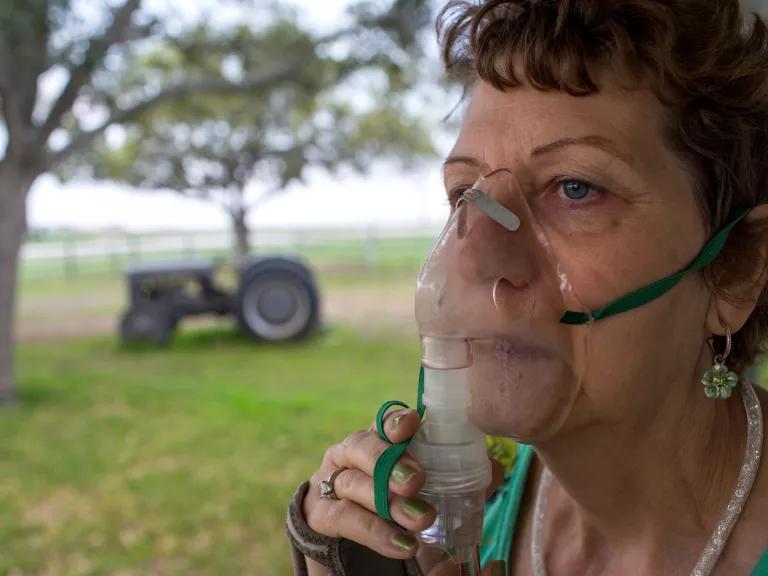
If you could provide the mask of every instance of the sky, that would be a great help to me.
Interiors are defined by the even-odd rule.
[[[252,213],[248,221],[255,227],[288,228],[354,226],[405,227],[428,225],[434,226],[445,220],[448,209],[441,181],[439,159],[407,174],[386,166],[376,166],[368,176],[348,174],[334,177],[321,173],[311,173],[303,184],[294,184]],[[229,224],[226,214],[214,204],[182,197],[172,192],[142,191],[106,182],[76,182],[63,185],[51,176],[45,175],[36,182],[30,193],[28,208],[30,228],[71,228],[92,230],[115,227],[133,231],[197,229],[203,230],[228,228]],[[291,0],[299,9],[301,18],[319,29],[330,29],[338,24],[348,0]],[[436,142],[438,148],[446,152],[451,142]]]

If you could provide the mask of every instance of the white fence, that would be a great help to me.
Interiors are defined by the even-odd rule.
[[[202,257],[229,257],[233,252],[234,240],[232,232],[222,231],[148,234],[116,234],[93,237],[72,237],[55,241],[28,242],[22,248],[21,256],[24,273],[35,275],[64,274],[69,276],[93,272],[117,272],[131,264],[149,261]],[[401,243],[400,252],[407,251],[409,244],[419,251],[436,237],[440,230],[436,227],[414,228],[382,228],[369,226],[354,228],[322,229],[260,229],[251,233],[250,240],[254,253],[288,253],[305,254],[325,250],[324,258],[335,258],[361,261],[368,265],[376,265],[384,255],[393,256],[392,245]],[[418,252],[415,257],[424,256]]]

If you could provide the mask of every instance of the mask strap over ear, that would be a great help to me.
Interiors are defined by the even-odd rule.
[[[704,268],[713,262],[722,250],[731,231],[752,209],[745,209],[723,228],[707,243],[693,262],[685,269],[677,273],[662,279],[618,299],[599,310],[592,312],[582,312],[566,311],[560,319],[560,324],[579,325],[586,324],[640,307],[660,297],[670,290],[685,276],[689,273]]]

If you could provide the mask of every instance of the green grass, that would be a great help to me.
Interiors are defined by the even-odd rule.
[[[24,345],[19,349],[20,404],[0,416],[0,574],[122,574],[289,575],[288,546],[282,530],[284,511],[294,487],[318,465],[325,447],[351,431],[369,425],[380,402],[393,398],[413,401],[418,353],[417,343],[383,335],[368,339],[348,329],[334,329],[300,345],[256,345],[221,329],[182,333],[168,349],[119,349],[110,338]]]

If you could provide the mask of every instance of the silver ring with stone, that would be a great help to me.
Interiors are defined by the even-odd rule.
[[[339,467],[333,471],[327,480],[321,481],[319,485],[320,495],[321,498],[339,500],[339,499],[335,492],[334,483],[339,474],[349,468],[345,467]]]

